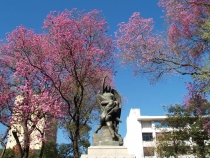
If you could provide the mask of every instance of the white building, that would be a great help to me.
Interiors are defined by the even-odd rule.
[[[134,154],[137,158],[157,158],[157,153],[155,153],[156,141],[158,134],[161,134],[161,130],[157,128],[155,128],[155,125],[165,120],[167,116],[141,116],[140,113],[140,109],[131,109],[126,121],[127,127],[127,131],[126,135],[124,139],[124,147],[125,145],[128,149],[128,153],[130,154]],[[190,155],[182,155],[184,156],[179,156],[179,158],[194,158],[194,156]]]
[[[167,116],[141,116],[140,113],[140,109],[131,109],[130,112],[129,116],[127,118],[127,122],[126,120],[127,126],[127,131],[126,135],[124,139],[124,147],[125,145],[128,149],[129,154],[135,154],[136,156],[136,158],[142,158],[147,156],[156,158],[156,153],[154,152],[156,133],[161,132],[156,129],[155,127],[155,123],[163,121],[166,117]]]

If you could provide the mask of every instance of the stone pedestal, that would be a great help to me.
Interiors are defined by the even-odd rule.
[[[119,146],[121,145],[118,137],[116,136],[114,140],[113,140],[110,132],[108,127],[107,126],[103,126],[101,130],[101,133],[94,133],[92,137],[93,146]],[[122,143],[122,140],[121,141]]]
[[[119,146],[92,146],[88,148],[88,154],[86,155],[82,155],[81,158],[135,158],[135,155],[128,154],[127,147]]]
[[[103,126],[101,129],[101,133],[94,133],[92,139],[93,146],[90,146],[88,149],[88,154],[86,155],[82,155],[81,158],[135,158],[135,155],[128,154],[127,147],[121,146],[123,142],[121,137],[120,135],[115,133],[115,135],[114,139],[113,139],[108,127],[107,126]]]

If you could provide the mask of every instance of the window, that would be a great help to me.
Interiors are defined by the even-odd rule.
[[[142,133],[143,142],[144,141],[152,141],[153,138],[152,133]]]

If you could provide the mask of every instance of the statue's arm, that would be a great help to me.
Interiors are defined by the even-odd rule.
[[[105,81],[107,77],[107,75],[105,75],[102,82],[102,87],[101,92],[104,93],[105,87]]]

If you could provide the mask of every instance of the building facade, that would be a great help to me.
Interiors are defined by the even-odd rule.
[[[128,153],[131,154],[135,154],[136,158],[157,158],[158,156],[156,152],[155,151],[158,134],[160,134],[163,132],[158,128],[156,128],[156,125],[160,123],[166,119],[166,116],[141,116],[140,113],[140,109],[131,109],[126,121],[127,127],[127,131],[126,135],[124,139],[124,144],[128,149]],[[184,156],[179,156],[179,158],[194,158],[194,156],[190,155],[182,155]]]

